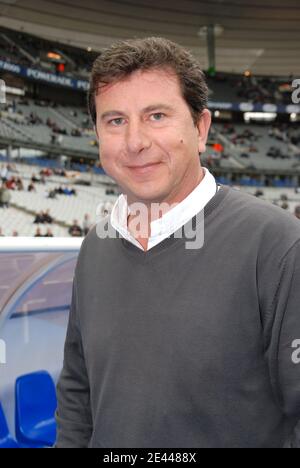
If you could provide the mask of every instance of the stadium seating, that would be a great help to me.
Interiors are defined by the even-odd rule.
[[[225,150],[231,157],[227,160],[221,160],[221,167],[235,167],[246,168],[250,166],[255,169],[274,170],[289,170],[294,168],[297,163],[299,163],[300,153],[299,146],[293,144],[287,136],[285,141],[275,138],[272,134],[272,125],[238,124],[232,125],[233,133],[226,133],[225,126],[218,124],[214,124],[214,134],[221,142],[224,146]],[[280,156],[275,158],[268,155],[271,147],[277,148]],[[254,136],[251,138],[243,137],[246,131]],[[294,132],[296,138],[300,138],[299,130]]]
[[[9,190],[10,200],[9,208],[0,208],[0,227],[3,235],[7,236],[16,231],[19,236],[35,236],[37,228],[41,228],[43,233],[50,228],[54,237],[69,237],[68,229],[76,218],[80,225],[88,213],[92,225],[97,220],[102,207],[110,211],[117,197],[117,191],[111,195],[106,194],[107,189],[111,184],[111,180],[103,174],[80,174],[73,171],[67,171],[65,177],[54,174],[44,178],[44,183],[34,183],[35,190],[30,192],[27,189],[33,175],[40,179],[41,166],[13,163],[10,176],[21,178],[24,186],[24,190]],[[54,221],[50,224],[34,224],[34,219],[39,212],[48,210]],[[55,198],[49,197],[49,193],[58,188],[77,191],[75,195],[56,194]],[[91,183],[91,179],[94,185],[86,185]],[[83,184],[77,183],[82,180]]]
[[[0,405],[0,449],[3,448],[17,448],[19,447],[15,440],[12,438],[9,432],[7,424],[3,410],[1,404]]]
[[[54,144],[62,149],[67,148],[88,154],[92,157],[97,158],[98,154],[97,146],[95,146],[95,137],[92,131],[92,126],[85,109],[81,108],[74,109],[47,103],[28,100],[15,99],[14,102],[8,101],[7,105],[1,110],[0,129],[0,137],[26,143],[31,142],[42,145],[52,145]]]
[[[48,62],[45,67],[45,59],[42,59],[50,49],[59,50],[66,60],[66,69],[64,75],[82,79],[86,79],[89,68],[92,62],[97,56],[97,52],[88,52],[84,49],[80,49],[59,43],[52,42],[26,33],[18,32],[1,27],[0,30],[0,58],[16,63],[27,66],[34,66],[47,71],[51,70],[52,72],[56,72],[55,64]]]
[[[55,387],[54,383],[50,375],[45,371],[39,371],[19,377],[16,381],[15,390],[15,401],[16,407],[15,411],[16,435],[18,442],[24,446],[33,447],[53,446],[56,436],[56,424],[54,416],[57,404],[56,398]]]

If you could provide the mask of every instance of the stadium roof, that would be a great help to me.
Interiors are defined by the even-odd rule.
[[[248,69],[257,74],[300,77],[300,9],[299,0],[222,0],[156,0],[70,0],[0,0],[0,25],[10,28],[34,34],[38,36],[85,48],[90,47],[96,51],[118,39],[156,35],[160,35],[176,41],[187,47],[200,59],[204,69],[208,67],[205,37],[198,33],[200,29],[211,24],[218,25],[219,34],[216,40],[216,70],[240,73]]]

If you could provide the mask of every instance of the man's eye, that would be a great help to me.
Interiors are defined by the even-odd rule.
[[[119,126],[123,124],[124,120],[123,118],[116,118],[111,120],[110,119],[109,124],[110,124],[114,126]]]
[[[164,115],[163,113],[155,113],[151,115],[150,118],[150,119],[154,121],[158,121],[163,120],[161,119],[165,116]]]

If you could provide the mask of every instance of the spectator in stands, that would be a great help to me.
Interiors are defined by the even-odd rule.
[[[44,213],[43,215],[44,223],[48,224],[52,224],[53,222],[53,218],[50,214],[50,210],[48,208]]]
[[[59,186],[59,187],[55,189],[56,193],[60,195],[63,194],[64,194],[64,190],[62,186]]]
[[[47,211],[40,211],[36,216],[34,222],[36,224],[50,224],[53,222],[53,218],[50,216],[49,211],[50,210],[45,210]]]
[[[1,168],[0,175],[2,182],[6,182],[7,179],[9,175],[7,166],[5,165],[1,166]]]
[[[36,230],[34,237],[43,237],[43,234],[41,233],[41,229],[38,227]]]
[[[57,193],[55,189],[51,190],[49,190],[48,194],[48,198],[52,199],[56,199],[57,197],[56,198]]]
[[[42,176],[46,177],[50,177],[53,173],[53,171],[49,168],[43,168],[45,169],[41,169],[40,174]]]
[[[74,195],[76,195],[77,194],[75,189],[71,188],[70,190],[68,187],[65,187],[62,189],[62,193],[69,196]]]
[[[33,222],[36,224],[40,224],[44,222],[43,219],[43,211],[41,211],[41,212],[37,214]]]
[[[90,216],[89,214],[85,214],[83,223],[82,228],[83,226],[83,234],[84,236],[87,235],[92,226],[91,219],[90,221]]]
[[[13,238],[14,237],[18,237],[19,235],[18,231],[14,230],[12,233]]]
[[[31,182],[34,183],[39,183],[42,181],[35,175],[37,174],[33,173],[31,178]]]
[[[82,228],[79,225],[77,220],[74,220],[72,225],[70,227],[68,231],[71,236],[74,237],[81,237],[83,234]]]
[[[21,178],[19,176],[16,180],[16,186],[18,191],[23,191],[24,189],[24,185]]]
[[[45,237],[54,237],[53,233],[51,229],[52,228],[48,228],[46,232]]]
[[[28,189],[27,187],[28,192],[36,192],[36,189],[33,183],[31,181],[28,185]]]
[[[62,177],[66,177],[67,176],[67,172],[63,169],[54,168],[54,174]]]
[[[295,208],[294,213],[295,217],[299,219],[300,221],[300,205],[297,205]]]
[[[34,125],[38,123],[36,114],[32,112],[30,112],[30,114],[28,118],[28,120],[27,118],[29,124]]]
[[[15,190],[17,189],[16,178],[13,176],[5,182],[6,188],[10,190]]]
[[[81,131],[77,128],[75,128],[71,130],[71,136],[77,137],[81,137],[82,135]]]
[[[11,195],[4,184],[3,184],[0,189],[0,207],[9,208],[10,201],[11,199]]]
[[[0,229],[0,237],[4,237],[4,236],[1,226]]]

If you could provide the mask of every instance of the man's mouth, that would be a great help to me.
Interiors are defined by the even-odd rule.
[[[149,163],[142,165],[140,165],[128,166],[130,170],[131,170],[136,173],[146,173],[152,170],[157,168],[161,163],[159,162],[152,162],[154,163]]]

